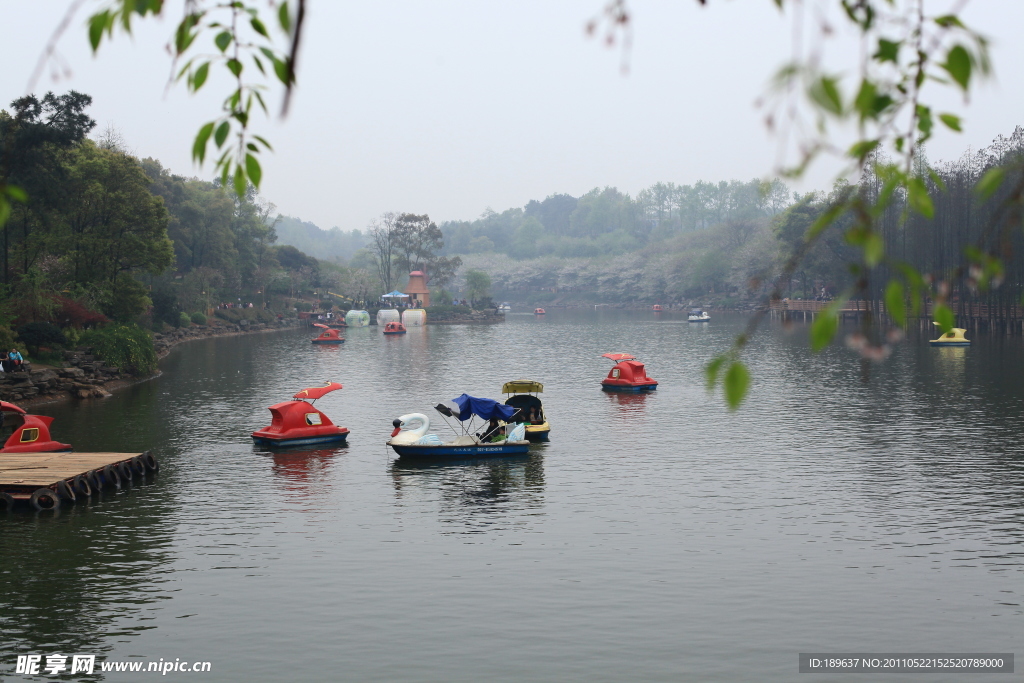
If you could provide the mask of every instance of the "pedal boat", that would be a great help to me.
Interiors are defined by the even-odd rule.
[[[388,322],[384,325],[383,334],[388,335],[395,335],[406,334],[407,330],[403,323],[391,321],[393,322]]]
[[[535,308],[534,314],[537,315],[545,315],[546,313],[545,309],[541,308],[537,307],[539,308]]]
[[[971,341],[965,338],[966,329],[958,328],[953,328],[948,332],[941,335],[938,339],[930,340],[929,343],[932,346],[942,347],[947,346],[955,347],[970,346]],[[933,325],[938,326],[938,323],[933,322]]]
[[[543,384],[529,380],[524,379],[507,382],[502,386],[502,394],[510,395],[504,403],[520,410],[522,414],[518,419],[526,425],[525,434],[528,441],[535,442],[545,442],[549,440],[550,426],[546,418],[541,400],[535,395],[543,392]],[[527,418],[535,410],[540,420],[531,421]]]
[[[12,403],[0,401],[0,417],[2,421],[0,428],[0,436],[9,434],[0,449],[0,453],[36,453],[69,451],[73,450],[72,445],[52,440],[49,429],[54,417],[28,414],[25,410]]]
[[[710,314],[698,308],[693,308],[688,315],[688,322],[707,322],[711,320]]]
[[[601,384],[603,390],[619,392],[640,392],[656,390],[658,385],[657,381],[647,375],[644,364],[630,354],[622,353],[608,353],[601,356],[612,360],[615,364]]]
[[[337,426],[323,413],[313,406],[313,402],[326,394],[343,388],[340,383],[328,382],[324,386],[307,388],[295,394],[293,400],[276,404],[269,407],[272,417],[272,424],[250,434],[256,444],[274,447],[306,446],[316,444],[335,443],[344,444],[349,434],[349,429]]]
[[[468,459],[523,454],[528,453],[529,442],[525,437],[525,425],[507,421],[518,413],[518,409],[490,399],[473,397],[465,393],[447,403],[439,403],[435,408],[455,434],[455,438],[445,442],[437,434],[427,433],[430,428],[430,420],[425,414],[415,413],[401,416],[393,421],[394,430],[387,444],[402,458],[444,459]],[[484,419],[483,428],[478,433],[474,433],[474,418]],[[499,427],[492,432],[486,431],[492,419],[498,421]],[[448,417],[456,419],[455,427],[447,421]],[[507,429],[507,438],[499,433]]]
[[[344,343],[345,339],[341,335],[339,330],[320,323],[314,323],[314,326],[318,328],[323,328],[319,336],[310,340],[314,344],[339,344]]]
[[[660,304],[656,304],[652,306],[652,311],[657,312],[662,312],[663,308]]]

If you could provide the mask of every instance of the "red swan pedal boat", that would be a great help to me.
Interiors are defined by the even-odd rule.
[[[658,382],[646,374],[645,365],[630,354],[622,353],[606,353],[601,356],[613,361],[615,365],[602,382],[602,389],[606,391],[633,392],[651,391],[657,389]]]
[[[311,404],[326,394],[343,388],[340,383],[328,382],[323,386],[304,389],[293,396],[295,400],[279,403],[269,407],[272,417],[272,424],[250,434],[256,444],[277,447],[305,446],[314,444],[335,443],[344,444],[349,434],[349,429],[337,426],[327,416]]]
[[[5,435],[10,434],[0,449],[0,453],[33,453],[67,451],[72,451],[72,445],[52,440],[49,429],[54,417],[28,414],[25,410],[11,403],[0,401],[0,417],[2,417],[2,426],[0,434]]]

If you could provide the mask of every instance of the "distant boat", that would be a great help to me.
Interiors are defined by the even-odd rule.
[[[652,306],[652,311],[657,312],[662,312],[663,308],[660,304],[656,304]]]
[[[930,340],[930,346],[970,346],[971,342],[964,336],[967,330],[960,328],[953,328],[948,332],[941,335],[938,339]],[[934,325],[938,326],[938,323],[933,322]]]
[[[408,333],[406,327],[400,322],[393,321],[386,323],[383,330],[383,334],[388,335],[395,335]]]
[[[688,315],[688,322],[707,322],[711,320],[710,315],[706,312],[699,308],[693,308]]]
[[[537,315],[545,315],[546,313],[545,309],[541,308],[536,308],[534,312],[536,316]]]
[[[314,323],[314,327],[323,329],[319,336],[311,340],[313,344],[339,344],[344,343],[345,338],[341,336],[339,330],[320,323]]]
[[[497,310],[500,312],[511,312],[512,308],[508,302],[503,302],[498,305]]]

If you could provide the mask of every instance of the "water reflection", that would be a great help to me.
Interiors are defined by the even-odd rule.
[[[163,575],[174,558],[170,548],[175,537],[168,525],[161,523],[172,511],[154,494],[161,477],[147,477],[116,492],[104,491],[56,513],[13,512],[5,516],[0,542],[0,555],[3,559],[0,576],[0,661],[5,670],[13,664],[15,656],[47,647],[54,652],[82,652],[100,654],[109,650],[112,640],[132,637],[149,628],[158,604],[165,598],[156,586],[167,582]]]
[[[626,411],[632,413],[642,414],[646,408],[649,397],[653,397],[656,392],[603,392],[608,398],[608,402],[613,405],[621,407]]]
[[[389,467],[398,506],[421,505],[426,502],[436,503],[441,518],[449,522],[456,522],[474,532],[483,531],[496,525],[503,527],[516,522],[516,513],[543,507],[545,486],[543,456],[535,450],[529,454],[496,458],[457,460],[432,460],[400,458],[393,461]]]
[[[329,482],[329,471],[336,456],[343,454],[348,450],[347,445],[329,448],[313,449],[274,449],[254,447],[254,452],[272,460],[271,472],[276,476],[282,477],[285,482],[284,489],[288,491],[308,492],[314,484],[318,489]]]

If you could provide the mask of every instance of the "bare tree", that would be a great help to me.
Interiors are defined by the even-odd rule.
[[[397,215],[393,212],[384,212],[380,218],[372,221],[369,227],[369,232],[371,237],[370,250],[373,254],[378,276],[382,286],[387,293],[393,290],[393,273],[394,259],[397,246],[396,235],[396,227]]]

